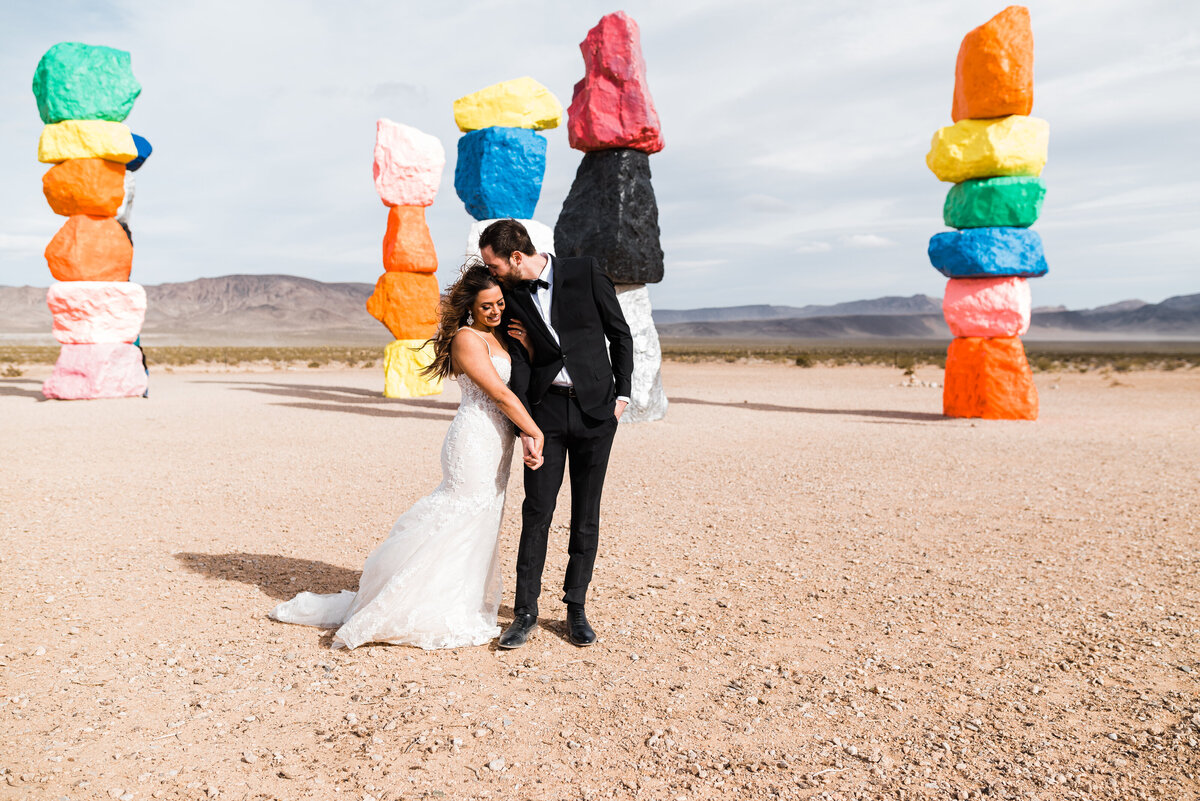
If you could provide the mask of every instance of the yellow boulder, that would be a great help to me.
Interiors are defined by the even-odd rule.
[[[432,379],[421,375],[420,371],[432,361],[434,356],[433,343],[426,345],[424,340],[397,340],[386,346],[384,359],[385,381],[384,396],[390,398],[402,398],[417,397],[438,394],[442,391],[442,379]]]
[[[940,181],[958,183],[970,179],[1000,176],[1040,176],[1047,158],[1049,125],[1045,120],[1029,116],[1013,115],[995,119],[964,119],[951,126],[943,127],[935,133],[925,162]]]
[[[38,161],[45,163],[59,163],[72,159],[98,158],[125,164],[137,157],[138,152],[129,128],[122,123],[100,120],[68,120],[44,126],[38,145]]]
[[[522,77],[490,86],[454,101],[453,106],[455,121],[461,131],[467,132],[495,126],[541,130],[558,127],[562,119],[563,109],[557,98],[544,86],[530,77]]]

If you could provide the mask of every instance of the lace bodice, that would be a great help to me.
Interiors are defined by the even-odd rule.
[[[455,379],[460,386],[461,396],[459,414],[468,408],[480,408],[493,417],[497,413],[501,417],[505,416],[488,395],[465,373],[460,375]],[[506,383],[511,379],[511,363],[508,358],[500,355],[491,355],[491,361],[502,381]]]

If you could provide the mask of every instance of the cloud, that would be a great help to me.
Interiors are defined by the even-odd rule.
[[[842,237],[841,240],[846,247],[860,249],[870,249],[893,247],[896,243],[885,237],[869,233],[867,234],[854,234]]]
[[[797,243],[794,247],[793,252],[799,254],[826,253],[833,249],[830,243],[823,241],[810,241]]]

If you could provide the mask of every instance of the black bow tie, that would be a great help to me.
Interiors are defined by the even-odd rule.
[[[531,293],[535,293],[540,289],[549,289],[550,285],[548,282],[539,278],[521,282],[522,286]]]

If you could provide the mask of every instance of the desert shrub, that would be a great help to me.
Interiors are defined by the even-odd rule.
[[[803,353],[796,356],[794,362],[796,366],[806,368],[811,367],[815,364],[813,357],[809,354]]]
[[[7,378],[14,378],[22,376],[24,372],[14,365],[7,365],[2,375]]]

